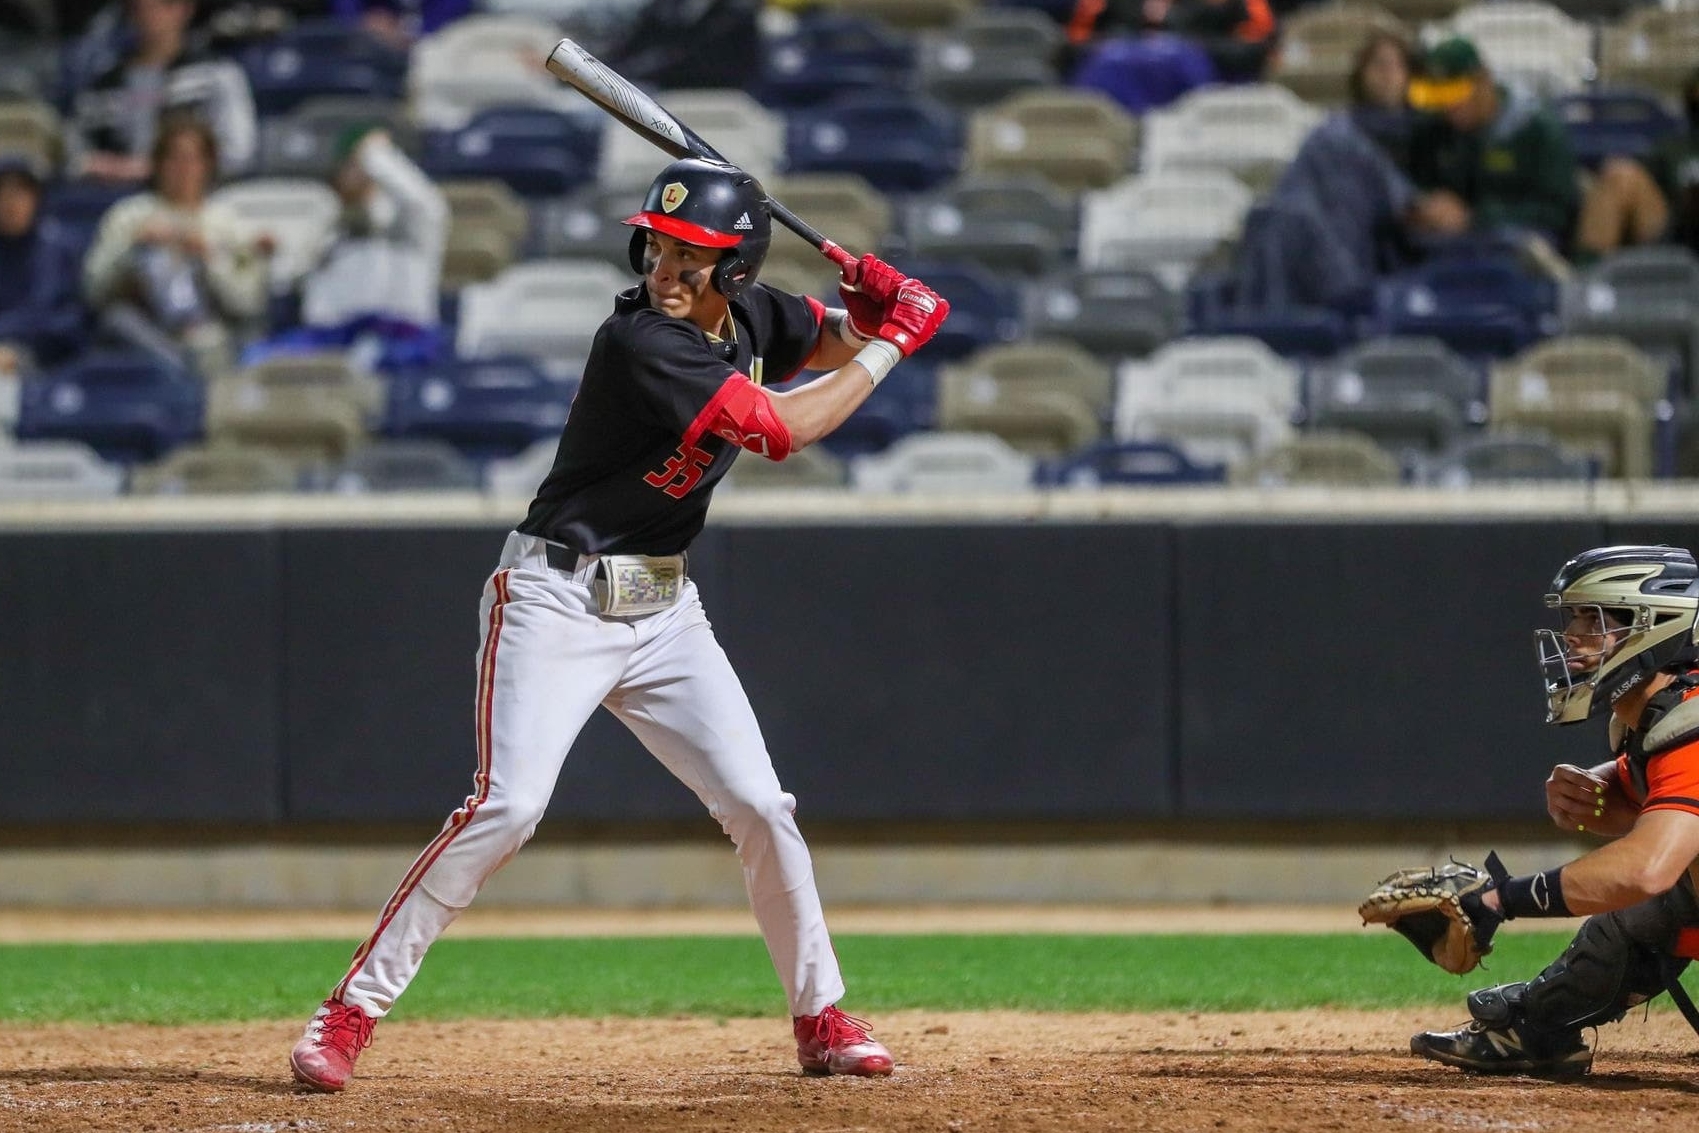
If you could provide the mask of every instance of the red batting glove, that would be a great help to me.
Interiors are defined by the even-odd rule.
[[[876,338],[892,298],[904,280],[902,273],[872,254],[868,254],[844,269],[838,292],[850,317],[851,330],[864,339]]]
[[[840,284],[839,291],[840,298],[847,313],[851,331],[863,340],[870,340],[878,336],[878,330],[885,318],[884,304],[847,284]]]
[[[946,300],[917,280],[908,277],[897,288],[887,309],[884,322],[879,331],[879,337],[897,346],[904,356],[909,356],[930,340],[948,316],[950,305]]]

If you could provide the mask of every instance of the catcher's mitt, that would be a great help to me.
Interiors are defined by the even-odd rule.
[[[1494,853],[1487,856],[1485,869],[1454,861],[1442,866],[1400,870],[1382,881],[1358,908],[1364,924],[1384,923],[1408,938],[1426,958],[1450,973],[1462,974],[1474,969],[1491,950],[1491,938],[1504,917],[1483,905],[1480,898],[1508,874]]]

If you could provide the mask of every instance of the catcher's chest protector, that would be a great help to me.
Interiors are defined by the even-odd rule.
[[[1688,693],[1699,687],[1699,671],[1679,675],[1675,681],[1649,699],[1633,731],[1626,733],[1615,754],[1626,755],[1631,779],[1639,798],[1646,799],[1648,787],[1647,765],[1653,757],[1699,739],[1699,699],[1687,700]]]

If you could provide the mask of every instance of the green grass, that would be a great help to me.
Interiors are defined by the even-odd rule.
[[[1394,933],[1328,935],[1166,936],[1036,935],[841,936],[835,942],[851,991],[844,1004],[852,1012],[876,1013],[895,1009],[1085,1011],[1296,1009],[1321,1006],[1385,1008],[1459,1002],[1474,987],[1531,976],[1563,949],[1564,934],[1520,933],[1500,938],[1488,970],[1459,979],[1426,964]],[[393,1017],[418,1019],[683,1014],[729,1017],[766,1015],[784,1011],[778,985],[760,941],[752,937],[605,939],[447,939],[437,944]],[[294,1018],[308,1011],[344,971],[354,942],[314,941],[0,946],[0,1023],[74,1021],[179,1023]]]

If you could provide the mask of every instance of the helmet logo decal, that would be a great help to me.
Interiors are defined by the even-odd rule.
[[[739,217],[733,226],[734,230],[739,231],[753,231],[753,226],[748,212],[744,212]]]
[[[688,195],[689,190],[682,182],[670,182],[664,188],[660,198],[663,211],[669,214],[675,211],[683,202]]]

